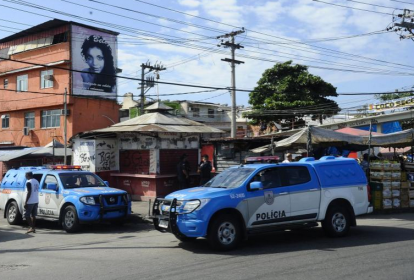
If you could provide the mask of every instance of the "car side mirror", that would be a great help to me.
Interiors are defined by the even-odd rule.
[[[262,182],[257,181],[255,182],[250,183],[250,189],[251,191],[255,191],[258,190],[263,189],[263,185]]]
[[[108,181],[104,181],[105,184],[108,188],[109,186],[109,182]]]
[[[58,190],[58,188],[57,184],[53,183],[48,183],[46,187],[47,190],[51,190],[56,191]]]

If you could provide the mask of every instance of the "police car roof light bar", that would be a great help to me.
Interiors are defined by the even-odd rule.
[[[71,165],[55,165],[51,166],[51,169],[54,170],[73,170],[73,169],[77,170],[81,170],[81,166]]]

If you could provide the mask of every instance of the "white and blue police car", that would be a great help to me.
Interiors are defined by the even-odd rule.
[[[52,220],[56,220],[60,222],[64,230],[68,232],[76,232],[82,223],[87,223],[105,221],[110,221],[116,224],[121,224],[128,215],[131,214],[131,200],[129,195],[125,191],[109,187],[100,177],[93,173],[86,171],[82,171],[79,166],[66,166],[58,165],[50,168],[40,167],[21,167],[17,169],[8,170],[1,183],[0,188],[0,209],[4,209],[4,216],[11,225],[19,224],[22,220],[23,206],[27,195],[25,174],[30,171],[33,173],[33,177],[38,180],[40,184],[39,193],[38,218],[42,218]]]
[[[370,203],[370,191],[364,172],[354,159],[338,158],[328,156],[317,160],[313,158],[306,158],[294,163],[270,164],[252,164],[229,168],[216,176],[203,186],[174,192],[163,198],[157,198],[154,203],[152,217],[155,228],[162,232],[172,232],[179,240],[186,241],[201,237],[206,237],[214,248],[221,250],[227,250],[235,248],[242,240],[253,234],[273,231],[317,226],[320,221],[324,230],[331,237],[341,237],[347,234],[351,226],[356,226],[356,216],[373,212],[373,208]]]

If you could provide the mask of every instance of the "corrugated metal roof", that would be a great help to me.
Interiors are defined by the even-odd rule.
[[[105,132],[110,132],[114,133],[119,132],[138,132],[142,131],[149,132],[171,132],[194,133],[223,133],[223,131],[203,124],[195,121],[173,115],[169,114],[164,114],[157,112],[142,115],[138,117],[119,123],[107,128],[95,130],[90,132],[100,133]]]
[[[51,147],[35,147],[33,148],[26,148],[22,150],[21,149],[17,150],[8,150],[0,151],[0,162],[4,162],[19,158],[25,156],[33,155],[38,156],[52,156],[53,154],[53,148]],[[64,148],[55,148],[55,156],[64,156]],[[70,156],[72,155],[72,150],[69,148],[67,148],[67,155]]]
[[[175,110],[172,107],[168,106],[161,102],[157,102],[145,108],[146,111],[150,111],[163,110],[167,110],[165,111],[171,110]]]

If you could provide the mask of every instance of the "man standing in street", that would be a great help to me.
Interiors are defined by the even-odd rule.
[[[184,189],[189,187],[189,168],[190,170],[189,164],[187,160],[187,156],[188,155],[184,154],[180,157],[180,160],[178,164],[177,165],[177,176],[179,183],[179,189]]]
[[[26,175],[26,180],[27,195],[26,200],[24,206],[26,219],[30,227],[27,233],[34,233],[36,232],[35,227],[37,212],[39,199],[38,195],[39,191],[39,182],[35,179],[33,177],[33,173],[31,172],[27,172]]]
[[[198,171],[198,172],[200,175],[200,185],[204,185],[206,183],[211,179],[211,175],[212,167],[211,163],[208,159],[208,155],[204,155],[203,154],[202,161],[199,166]]]
[[[292,154],[291,153],[287,153],[285,156],[285,160],[281,163],[289,163],[293,161],[292,158]]]

